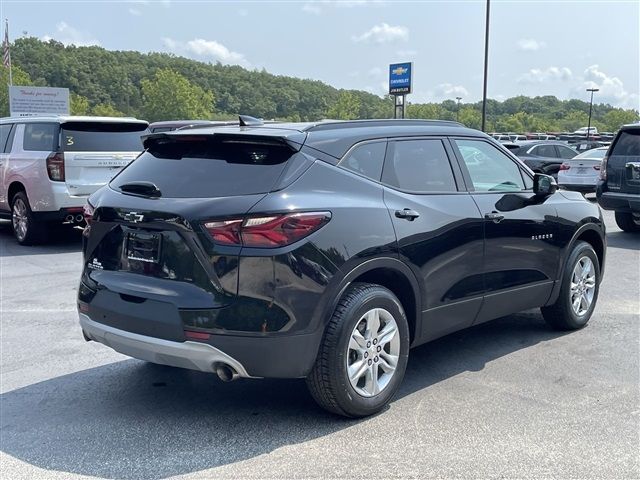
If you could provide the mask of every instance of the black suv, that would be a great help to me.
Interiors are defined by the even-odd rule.
[[[312,395],[321,406],[335,413],[355,417],[373,414],[385,406],[401,384],[410,348],[452,332],[522,310],[541,307],[544,318],[555,328],[570,330],[585,326],[595,308],[605,257],[605,231],[599,208],[577,193],[558,191],[552,177],[533,173],[489,136],[448,121],[389,120],[261,125],[245,119],[239,126],[200,129],[148,135],[144,141],[146,151],[105,187],[91,196],[85,212],[89,225],[85,231],[84,264],[78,298],[80,321],[86,339],[98,341],[126,355],[157,363],[217,373],[223,381],[243,377],[305,378]]]
[[[598,202],[602,208],[615,211],[616,222],[623,231],[632,232],[640,232],[640,124],[625,125],[619,130],[608,151],[603,161],[600,171],[601,178],[597,185],[596,192]]]

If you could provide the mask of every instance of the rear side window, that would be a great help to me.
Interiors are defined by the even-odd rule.
[[[518,165],[509,157],[485,141],[456,139],[455,142],[463,159],[474,187],[475,191],[494,192],[505,192],[526,190],[525,185]]]
[[[281,143],[266,141],[243,141],[231,140],[223,141],[204,136],[190,136],[179,140],[158,140],[148,145],[148,150],[135,160],[111,181],[111,186],[117,189],[127,183],[144,181],[153,183],[162,192],[162,197],[177,198],[209,198],[264,193],[271,191],[285,169],[288,160],[294,153],[289,147]]]
[[[356,147],[340,162],[339,166],[359,174],[376,181],[380,181],[386,148],[386,142],[376,142],[363,144]]]
[[[3,124],[1,125],[0,126],[0,152],[8,152],[7,147],[6,149],[7,142],[12,126],[12,124]]]
[[[574,158],[577,154],[577,152],[569,147],[567,147],[560,145],[555,145],[558,150],[561,158],[565,159],[569,159]]]
[[[421,140],[397,141],[392,144],[392,154],[386,159],[383,175],[383,182],[388,185],[403,190],[418,193],[453,192],[457,191],[455,180],[447,154],[441,140]]]
[[[538,145],[532,150],[531,154],[543,157],[556,158],[558,155],[553,145]]]
[[[110,152],[114,151],[125,152],[134,152],[143,150],[141,135],[148,133],[147,125],[143,124],[127,123],[69,122],[62,125],[62,151],[101,152]]]
[[[49,123],[25,123],[23,146],[23,150],[28,151],[47,151],[49,152],[57,150],[58,136],[58,125]]]
[[[611,155],[626,156],[640,156],[640,129],[630,130],[622,131],[614,145]]]

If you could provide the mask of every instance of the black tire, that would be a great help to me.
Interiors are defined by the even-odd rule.
[[[591,245],[583,241],[579,241],[574,246],[565,265],[560,292],[556,302],[552,305],[541,308],[542,315],[547,323],[554,329],[563,331],[580,329],[586,326],[591,316],[596,305],[599,291],[600,281],[600,267],[597,255]],[[584,313],[578,314],[574,309],[572,302],[571,284],[574,270],[579,262],[585,257],[589,258],[593,265],[595,277],[595,283],[592,300],[588,308]]]
[[[615,219],[617,224],[620,229],[626,232],[640,232],[640,224],[636,223],[631,212],[623,212],[615,211]]]
[[[11,200],[12,222],[12,227],[14,236],[19,244],[24,245],[33,245],[43,242],[46,236],[46,230],[45,225],[39,222],[35,221],[28,199],[24,191],[20,191],[15,194]],[[22,220],[24,220],[24,232],[19,226]]]
[[[354,283],[346,291],[341,298],[325,331],[316,361],[306,380],[309,391],[319,405],[330,412],[349,417],[363,417],[377,413],[385,407],[396,392],[404,376],[408,359],[409,343],[409,332],[407,320],[402,306],[396,296],[386,288],[374,284]],[[369,397],[363,396],[354,389],[347,375],[348,345],[355,328],[363,320],[363,315],[375,308],[383,309],[392,316],[396,323],[399,337],[399,353],[396,368],[385,387],[377,394]],[[379,357],[375,356],[376,363]]]

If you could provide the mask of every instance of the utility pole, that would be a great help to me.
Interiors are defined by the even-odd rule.
[[[592,114],[593,96],[594,92],[596,92],[600,90],[597,88],[590,88],[585,90],[588,92],[591,92],[590,102],[589,117],[587,131],[587,138],[586,136],[587,141],[588,141],[590,137],[591,119]]]
[[[488,68],[489,39],[489,32],[490,10],[490,0],[486,0],[486,10],[485,33],[485,41],[484,64],[484,83],[483,90],[482,113],[482,124],[481,128],[483,132],[485,131],[486,119],[487,86]]]
[[[457,120],[459,123],[459,116],[460,106],[460,102],[462,98],[463,97],[458,96],[456,97],[457,103]]]

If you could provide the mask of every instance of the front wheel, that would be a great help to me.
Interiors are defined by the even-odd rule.
[[[600,281],[600,267],[597,255],[590,244],[580,241],[575,244],[566,264],[563,275],[561,289],[557,300],[553,305],[540,308],[544,318],[549,325],[558,330],[574,330],[582,328],[587,324],[594,310],[598,297]]]
[[[404,376],[408,357],[409,343],[409,328],[403,308],[396,296],[386,288],[374,284],[354,283],[343,295],[326,329],[316,362],[307,379],[307,384],[311,394],[318,404],[330,412],[350,417],[362,417],[376,413],[385,407],[397,390]]]
[[[625,212],[615,211],[615,219],[617,224],[620,229],[626,232],[640,232],[640,214],[636,217],[634,217],[634,214],[630,212]]]

